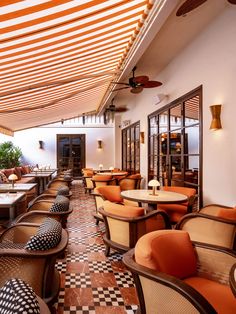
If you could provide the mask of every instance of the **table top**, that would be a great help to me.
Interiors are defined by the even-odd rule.
[[[135,201],[152,204],[174,203],[181,203],[185,201],[187,201],[188,197],[186,195],[174,192],[164,191],[160,190],[156,191],[156,195],[152,195],[152,190],[143,190],[135,189],[137,190],[132,190],[122,191],[121,193],[121,197],[130,200]]]
[[[20,193],[16,192],[18,193],[0,193],[0,207],[4,207],[11,206],[13,205],[25,196],[25,193]]]
[[[46,172],[42,171],[39,171],[35,172],[31,172],[27,174],[21,176],[24,177],[49,177],[51,176],[53,172]]]
[[[37,183],[15,183],[13,188],[12,185],[13,184],[6,183],[2,184],[0,184],[0,192],[5,192],[10,191],[8,192],[15,191],[21,191],[26,192],[31,190],[37,186]]]
[[[96,174],[99,175],[107,175],[118,176],[122,176],[127,175],[127,172],[113,172],[109,171],[111,172],[101,172]]]

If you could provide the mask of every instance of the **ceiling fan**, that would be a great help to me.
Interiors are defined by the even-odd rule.
[[[179,8],[176,13],[176,16],[181,16],[185,15],[198,7],[207,1],[208,0],[186,0]],[[236,0],[227,0],[228,2],[232,4],[236,4]]]
[[[124,107],[126,106],[117,107],[115,106],[113,102],[114,102],[114,98],[113,98],[110,105],[105,109],[104,114],[104,121],[109,122],[110,120],[114,121],[114,117],[115,113],[120,113],[128,111],[128,108]]]
[[[124,85],[124,87],[118,88],[112,91],[117,91],[130,88],[130,92],[136,94],[142,92],[143,88],[150,88],[157,87],[162,85],[162,83],[158,81],[150,81],[148,76],[135,76],[135,72],[136,68],[135,66],[132,71],[133,72],[133,76],[130,78],[129,79],[128,83],[114,82],[111,83],[116,84]]]

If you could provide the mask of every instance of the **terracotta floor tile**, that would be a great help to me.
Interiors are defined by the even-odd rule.
[[[95,310],[96,314],[125,314],[127,313],[124,308],[125,307],[95,307]]]
[[[106,255],[105,257],[104,253],[96,252],[90,252],[92,253],[88,253],[88,260],[91,261],[103,261],[107,260]]]
[[[90,275],[91,279],[92,287],[110,287],[117,286],[116,280],[114,274],[110,273],[91,273]]]
[[[92,305],[94,304],[93,301],[92,289],[90,288],[67,288],[66,287],[65,292],[64,306],[76,306],[81,305],[79,306],[88,305]]]
[[[139,304],[136,292],[136,289],[131,287],[127,288],[120,288],[120,291],[126,305],[131,304]]]
[[[71,262],[67,263],[67,272],[70,273],[84,273],[89,271],[88,264],[87,262]]]

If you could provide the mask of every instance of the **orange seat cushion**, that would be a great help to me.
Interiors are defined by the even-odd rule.
[[[221,284],[217,282],[203,278],[197,277],[192,277],[184,280],[184,282],[191,286],[195,289],[207,299],[210,304],[214,307],[217,313],[222,314],[232,314],[236,313],[236,299],[233,294],[229,286]]]
[[[98,187],[96,188],[96,192],[102,195],[105,199],[111,201],[109,202],[122,203],[123,201],[123,199],[121,197],[120,192],[121,194],[120,186],[115,186],[109,185],[111,186],[104,186]]]
[[[105,211],[115,215],[130,218],[142,216],[144,215],[144,208],[132,206],[127,206],[114,203],[113,203],[109,201],[105,201],[103,206]]]
[[[93,180],[100,181],[104,181],[112,179],[112,175],[96,175],[92,177]]]
[[[137,243],[135,249],[135,258],[137,263],[142,265],[146,267],[154,269],[176,277],[180,279],[195,275],[197,270],[197,262],[195,252],[187,232],[179,230],[159,230],[147,234],[142,237]]]
[[[234,208],[220,208],[217,214],[218,217],[230,220],[232,220],[236,221],[236,207]]]

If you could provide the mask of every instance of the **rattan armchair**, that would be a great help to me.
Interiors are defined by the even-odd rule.
[[[95,188],[92,194],[94,196],[95,202],[95,209],[94,218],[96,219],[96,223],[98,226],[99,221],[103,221],[103,217],[102,216],[99,212],[98,210],[101,208],[103,208],[104,202],[104,201],[109,200],[107,201],[118,203],[122,203],[123,201],[120,194],[120,187],[118,186],[109,185],[107,186],[102,186]]]
[[[121,189],[121,191],[137,189],[140,189],[140,186],[142,178],[141,175],[131,175],[129,176],[128,176],[119,180],[118,183]]]
[[[27,212],[22,215],[18,216],[12,223],[12,224],[21,223],[19,222],[35,223],[40,224],[46,217],[50,217],[56,220],[61,222],[63,228],[67,227],[66,226],[68,216],[72,213],[73,209],[71,208],[70,207],[69,199],[63,196],[60,195],[55,198],[49,199],[51,198],[45,199],[39,199],[34,202],[28,207]]]
[[[65,251],[68,241],[68,233],[62,228],[60,241],[56,246],[45,250],[30,250],[25,248],[26,244],[30,239],[30,238],[36,234],[40,227],[39,225],[33,224],[25,224],[21,223],[13,226],[4,231],[0,237],[0,287],[2,287],[8,279],[15,277],[23,280],[31,286],[37,295],[44,299],[47,304],[51,304],[56,298],[58,294],[60,285],[60,277],[58,272],[55,267],[56,258]],[[52,243],[52,236],[47,243]]]
[[[222,217],[222,216],[225,218],[236,220],[236,207],[232,207],[224,205],[218,204],[209,204],[200,209],[199,211],[201,214],[205,214],[213,216]]]
[[[106,232],[103,238],[106,248],[105,255],[108,256],[111,248],[123,253],[134,247],[138,239],[145,234],[154,230],[171,228],[171,225],[169,221],[168,217],[165,212],[155,210],[147,213],[146,214],[144,208],[132,206],[128,206],[114,203],[109,201],[104,201],[103,205],[103,209],[99,208],[98,212],[102,215],[105,225]]]
[[[196,198],[196,190],[193,188],[186,187],[168,186],[163,186],[161,190],[168,191],[179,193],[186,195],[188,199],[186,202],[177,204],[160,204],[158,205],[158,209],[163,210],[168,214],[172,223],[173,224],[177,223],[183,216],[191,212],[192,212],[194,203]]]
[[[102,186],[111,185],[116,185],[116,179],[111,177],[113,176],[111,175],[94,175],[91,179],[94,188]]]
[[[236,220],[228,219],[222,215],[223,216],[213,216],[204,214],[200,211],[199,213],[192,213],[184,216],[175,227],[178,230],[184,230],[188,232],[192,241],[195,241],[203,243],[216,245],[224,248],[230,250],[236,251]]]
[[[229,274],[235,261],[236,256],[232,252],[226,251],[215,246],[195,243],[192,243],[187,232],[178,230],[158,230],[145,235],[136,243],[135,250],[128,251],[123,257],[123,261],[127,268],[132,272],[135,282],[138,294],[140,306],[140,313],[145,314],[187,313],[216,314],[235,313],[236,305],[236,299],[233,294],[229,285]]]

